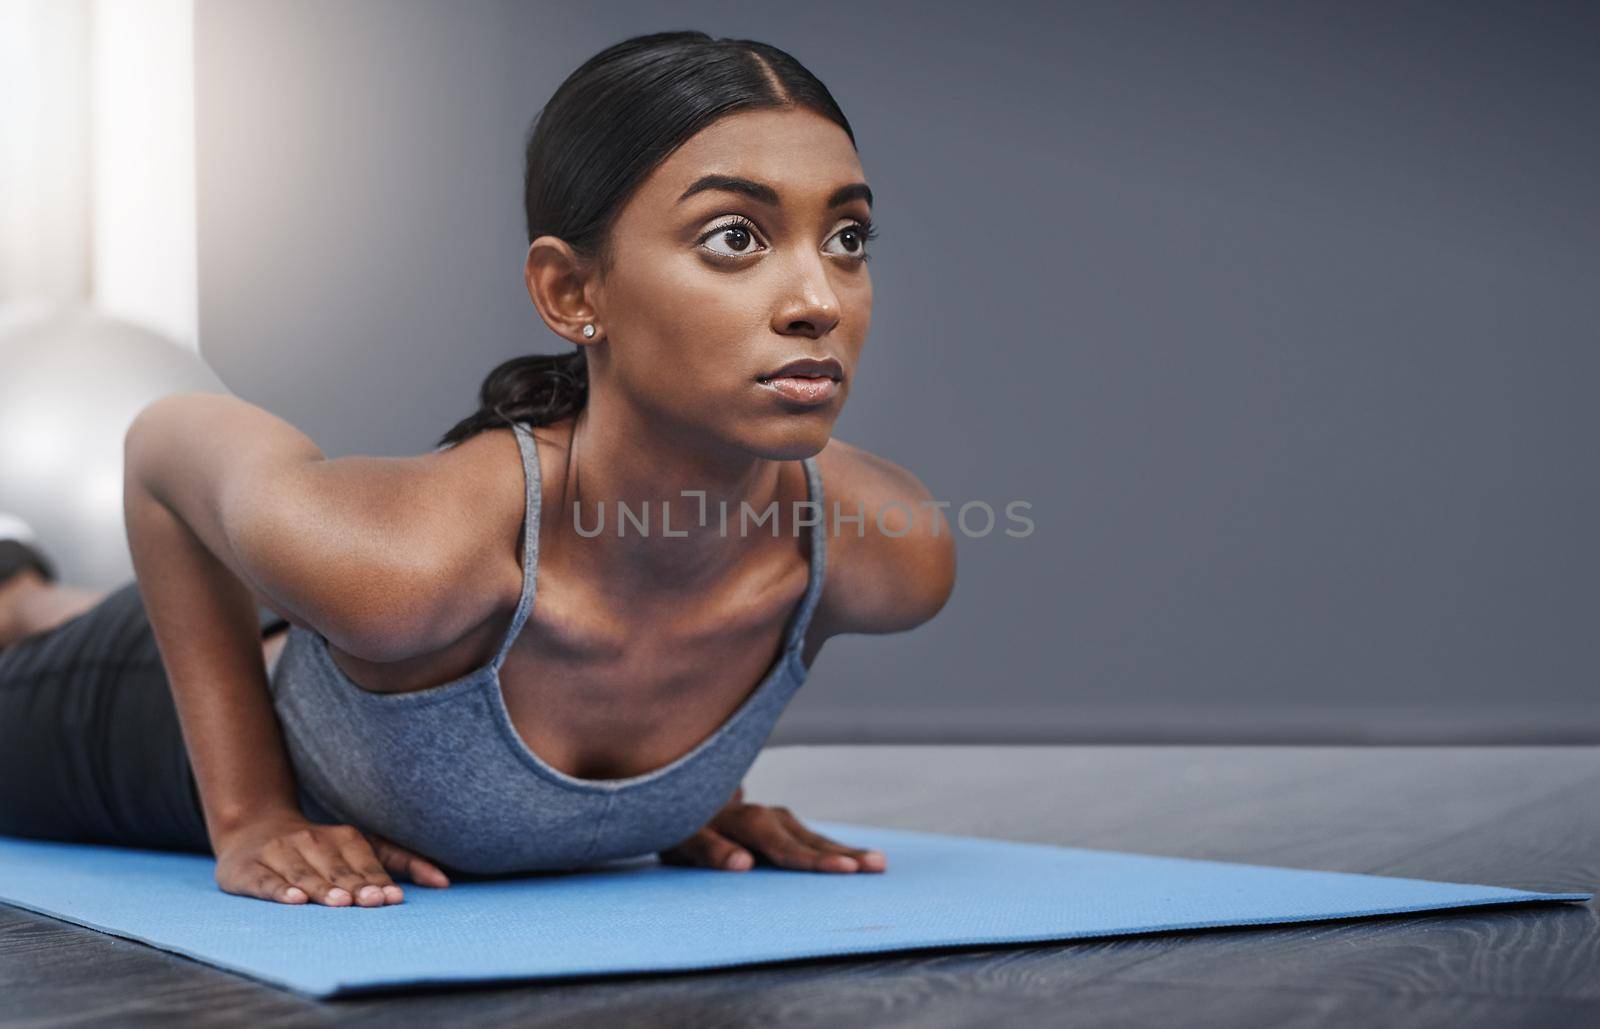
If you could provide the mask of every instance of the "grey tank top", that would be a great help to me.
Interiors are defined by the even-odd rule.
[[[493,661],[449,682],[413,692],[379,693],[361,689],[336,666],[320,633],[293,626],[268,681],[296,776],[302,812],[315,823],[348,823],[382,834],[452,870],[478,874],[571,870],[657,853],[692,835],[729,801],[794,693],[807,677],[800,650],[825,577],[826,553],[821,482],[814,458],[804,459],[811,525],[808,585],[786,628],[782,651],[762,680],[728,719],[684,756],[654,771],[624,779],[579,779],[552,767],[529,749],[512,724],[500,689],[499,670],[534,605],[538,562],[540,475],[537,447],[527,427],[517,424],[515,434],[522,456],[526,488],[522,588],[512,623]]]

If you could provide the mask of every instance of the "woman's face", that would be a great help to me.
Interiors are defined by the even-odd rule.
[[[632,403],[696,434],[772,460],[815,454],[826,443],[849,390],[870,322],[873,288],[864,255],[871,210],[863,172],[851,140],[838,125],[806,109],[743,111],[723,117],[697,133],[653,171],[626,203],[612,232],[612,266],[591,295],[605,338],[590,354],[591,392],[620,391]],[[837,366],[802,370],[788,382],[770,377],[792,361],[806,358]]]

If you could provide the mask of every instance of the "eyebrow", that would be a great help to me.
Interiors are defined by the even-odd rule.
[[[700,192],[711,190],[718,190],[742,194],[769,206],[781,206],[777,191],[771,186],[742,177],[718,174],[708,174],[696,180],[678,199],[679,203]],[[829,198],[827,206],[831,208],[841,206],[857,199],[864,199],[870,207],[873,201],[872,191],[864,182],[857,182],[839,188]]]

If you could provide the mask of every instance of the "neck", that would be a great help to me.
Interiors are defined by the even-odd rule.
[[[559,517],[562,530],[578,537],[574,549],[607,580],[626,587],[651,588],[714,580],[741,562],[765,541],[772,543],[774,519],[779,540],[795,534],[794,500],[806,499],[804,493],[790,498],[782,492],[783,461],[761,458],[687,431],[683,425],[613,400],[605,391],[593,391],[573,423]],[[753,517],[740,523],[746,504]],[[757,525],[753,518],[764,515],[767,520]]]

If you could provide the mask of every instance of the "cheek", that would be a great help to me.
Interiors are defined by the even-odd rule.
[[[727,347],[749,339],[753,329],[766,325],[763,286],[749,277],[720,273],[693,259],[680,260],[650,283],[645,311],[656,327],[653,331],[683,356],[706,351],[726,353]]]
[[[849,348],[852,357],[860,352],[866,342],[872,316],[873,296],[870,279],[863,277],[860,285],[853,286],[847,290],[841,290],[839,295],[843,315],[839,329],[839,346]]]
[[[609,298],[611,330],[620,344],[613,359],[619,374],[649,394],[666,375],[694,382],[694,392],[686,395],[692,403],[704,405],[709,395],[739,391],[761,360],[753,351],[769,331],[765,286],[749,277],[722,273],[692,257],[656,253],[654,266],[639,262],[630,275],[618,276]]]
[[[858,312],[858,316],[863,329],[870,323],[873,304],[873,291],[870,278],[864,277],[859,294],[855,301],[855,306]]]

